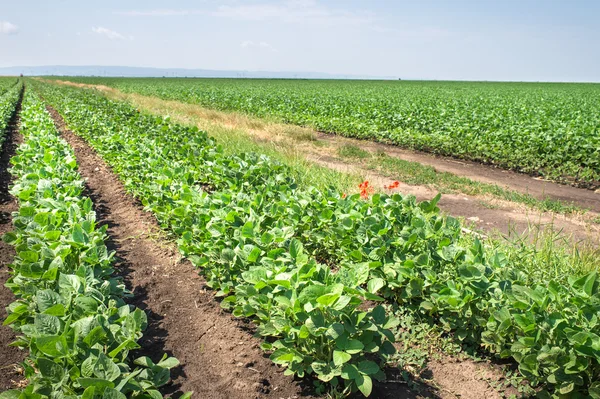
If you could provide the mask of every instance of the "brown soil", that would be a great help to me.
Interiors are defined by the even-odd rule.
[[[520,397],[518,390],[511,386],[501,393],[493,387],[498,386],[506,379],[500,367],[487,362],[478,362],[468,359],[457,359],[438,354],[439,360],[430,360],[425,369],[421,372],[418,380],[412,380],[410,385],[400,376],[398,370],[387,370],[387,382],[374,384],[372,397],[379,399],[419,399],[423,398],[444,399],[454,399],[458,398],[467,399],[500,399],[504,397]],[[360,399],[363,395],[355,395],[351,399]]]
[[[177,397],[181,392],[194,391],[196,398],[294,398],[310,395],[291,377],[283,376],[283,370],[272,363],[259,347],[260,341],[249,333],[250,327],[221,310],[213,294],[191,264],[180,257],[173,243],[164,238],[154,218],[128,195],[119,179],[85,141],[67,130],[61,117],[53,110],[49,109],[63,137],[74,149],[81,175],[86,179],[87,193],[94,202],[100,223],[108,225],[109,248],[116,251],[118,261],[116,266],[134,294],[132,304],[144,310],[148,314],[149,326],[140,342],[142,349],[140,353],[157,361],[164,352],[179,359],[182,365],[172,372],[173,381],[163,392]]]
[[[18,205],[16,201],[8,192],[12,179],[8,169],[10,165],[9,160],[14,154],[17,147],[22,141],[22,137],[19,133],[19,123],[18,114],[22,102],[19,101],[15,114],[11,120],[7,130],[5,140],[2,147],[0,157],[0,236],[12,230],[12,213],[18,210]],[[26,353],[18,348],[7,346],[17,338],[14,332],[9,326],[0,326],[0,392],[9,389],[17,388],[23,378],[18,371],[20,363],[24,360]],[[12,246],[0,240],[0,320],[4,320],[7,316],[6,307],[15,300],[13,293],[4,285],[10,276],[10,270],[8,266],[13,260],[15,253]]]
[[[448,398],[475,399],[485,398],[490,399],[500,398],[512,395],[518,396],[518,391],[512,388],[504,392],[504,396],[500,395],[496,389],[494,389],[490,383],[498,383],[504,379],[502,372],[486,363],[478,363],[471,360],[459,361],[449,358],[445,358],[441,360],[430,361],[424,374],[429,379],[434,381],[439,390],[438,391],[439,396],[444,399]]]

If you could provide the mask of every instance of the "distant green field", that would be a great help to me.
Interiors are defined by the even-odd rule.
[[[16,77],[6,77],[0,76],[0,96],[1,96],[7,92],[9,88],[10,88],[17,84],[18,80]]]
[[[600,84],[524,83],[403,81],[360,81],[228,79],[70,78],[75,81],[112,86],[120,90],[197,104],[214,109],[238,111],[252,115],[273,117],[287,123],[310,126],[322,131],[358,138],[375,140],[414,149],[492,164],[555,180],[593,188],[600,186]]]

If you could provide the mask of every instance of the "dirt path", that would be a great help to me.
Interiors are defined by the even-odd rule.
[[[538,232],[560,231],[585,246],[600,247],[600,225],[589,223],[588,216],[569,217],[548,212],[540,212],[506,201],[488,199],[485,203],[480,197],[456,194],[444,194],[438,205],[445,212],[453,216],[465,218],[466,222],[473,224],[476,229],[480,229],[492,233],[497,232],[510,237],[521,237]],[[308,153],[308,159],[323,166],[337,170],[341,172],[360,173],[374,186],[381,188],[385,185],[390,183],[390,178],[363,168],[357,167],[339,159],[317,153]],[[401,193],[414,195],[420,201],[431,200],[438,192],[424,186],[414,186],[403,184],[399,189]]]
[[[446,172],[465,177],[478,182],[498,185],[522,193],[527,193],[541,200],[548,198],[568,202],[572,202],[581,207],[596,212],[600,212],[600,190],[595,191],[556,183],[536,177],[479,163],[442,156],[438,156],[422,152],[402,149],[396,146],[362,140],[352,139],[327,134],[319,133],[317,139],[329,143],[334,142],[337,146],[341,143],[354,145],[366,150],[373,152],[381,151],[392,157],[408,161],[416,162],[433,167],[437,172]]]
[[[5,140],[2,147],[0,157],[0,236],[12,230],[12,213],[18,210],[18,205],[15,199],[8,192],[12,177],[8,171],[10,158],[14,155],[16,149],[22,141],[22,137],[19,133],[19,121],[18,116],[21,106],[21,101],[19,101],[15,114],[11,120],[7,130]],[[15,388],[23,378],[17,371],[18,365],[24,360],[26,353],[18,348],[7,346],[16,339],[16,335],[10,327],[0,325],[0,392],[8,389]],[[15,300],[13,293],[4,286],[10,275],[8,266],[13,260],[15,253],[12,246],[0,240],[0,320],[4,320],[7,316],[6,307]]]
[[[336,149],[348,143],[372,151],[382,151],[390,156],[431,165],[439,171],[447,171],[479,181],[496,184],[541,198],[548,197],[568,201],[593,210],[587,213],[566,216],[549,212],[542,212],[520,204],[486,196],[473,196],[461,194],[444,194],[439,204],[443,211],[453,216],[462,217],[476,229],[480,229],[493,234],[497,233],[513,237],[525,237],[532,242],[536,234],[543,231],[558,232],[583,246],[600,247],[600,224],[591,221],[600,216],[600,193],[544,181],[525,175],[499,169],[476,163],[460,161],[404,150],[394,146],[346,138],[339,136],[321,134],[310,129],[266,121],[236,113],[211,110],[195,105],[134,94],[127,94],[106,86],[81,84],[65,81],[51,81],[72,86],[94,88],[115,99],[127,101],[150,112],[161,115],[168,113],[172,119],[180,123],[194,124],[214,135],[215,127],[243,131],[259,141],[275,142],[280,143],[301,153],[310,161],[339,171],[358,173],[370,181],[374,187],[381,189],[393,179],[336,156]],[[437,190],[424,185],[409,185],[403,184],[399,190],[404,193],[415,195],[418,200],[428,200],[437,194]],[[299,141],[297,137],[308,137],[308,140]]]
[[[143,210],[125,191],[123,186],[116,176],[94,151],[83,140],[66,129],[62,118],[53,110],[49,108],[63,137],[74,149],[80,173],[87,181],[87,193],[94,202],[100,223],[108,225],[109,248],[116,251],[118,260],[117,268],[124,277],[134,294],[133,304],[145,310],[149,319],[149,326],[140,343],[143,347],[142,353],[156,360],[165,351],[179,359],[182,365],[174,374],[174,381],[164,392],[175,394],[186,391],[194,391],[194,397],[206,399],[219,398],[296,398],[304,395],[300,385],[287,376],[264,355],[259,347],[260,341],[244,331],[245,325],[220,310],[212,292],[206,288],[204,279],[200,277],[189,262],[181,259],[174,244],[164,238],[154,218]]]

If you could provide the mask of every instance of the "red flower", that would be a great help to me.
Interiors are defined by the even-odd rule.
[[[373,188],[369,186],[369,182],[367,181],[365,181],[359,185],[360,193],[361,198],[366,199],[368,199],[370,194],[375,190]]]
[[[395,181],[388,185],[384,185],[384,189],[388,189],[391,190],[399,187],[400,183],[399,181]]]
[[[341,198],[344,199],[347,197],[346,193],[342,193]]]

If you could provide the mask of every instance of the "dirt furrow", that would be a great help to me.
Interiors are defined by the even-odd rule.
[[[0,237],[6,233],[12,230],[12,213],[18,209],[18,205],[14,197],[10,195],[9,190],[12,179],[8,170],[10,166],[10,160],[15,153],[17,147],[22,141],[22,137],[19,133],[19,114],[21,106],[21,100],[19,100],[15,113],[9,124],[1,151],[0,158]],[[23,378],[18,371],[19,365],[26,356],[25,352],[15,347],[7,346],[17,338],[14,332],[9,326],[0,326],[0,392],[8,389],[15,388]],[[13,260],[15,252],[12,246],[0,240],[0,320],[3,321],[7,317],[6,307],[15,300],[13,293],[4,285],[10,276],[8,266]]]
[[[221,310],[212,292],[206,288],[205,281],[195,270],[191,264],[181,258],[174,244],[166,239],[152,216],[148,213],[127,193],[118,178],[85,141],[68,130],[59,114],[49,108],[64,139],[73,147],[82,177],[86,179],[87,193],[94,202],[100,223],[108,225],[109,248],[117,252],[117,267],[135,296],[131,303],[148,313],[149,325],[141,341],[142,353],[156,360],[165,352],[180,359],[181,367],[173,373],[173,383],[163,391],[176,397],[180,392],[195,391],[194,397],[206,399],[219,398],[295,398],[306,395],[298,383],[288,377],[264,355],[259,347],[260,341],[245,330],[246,326]]]

